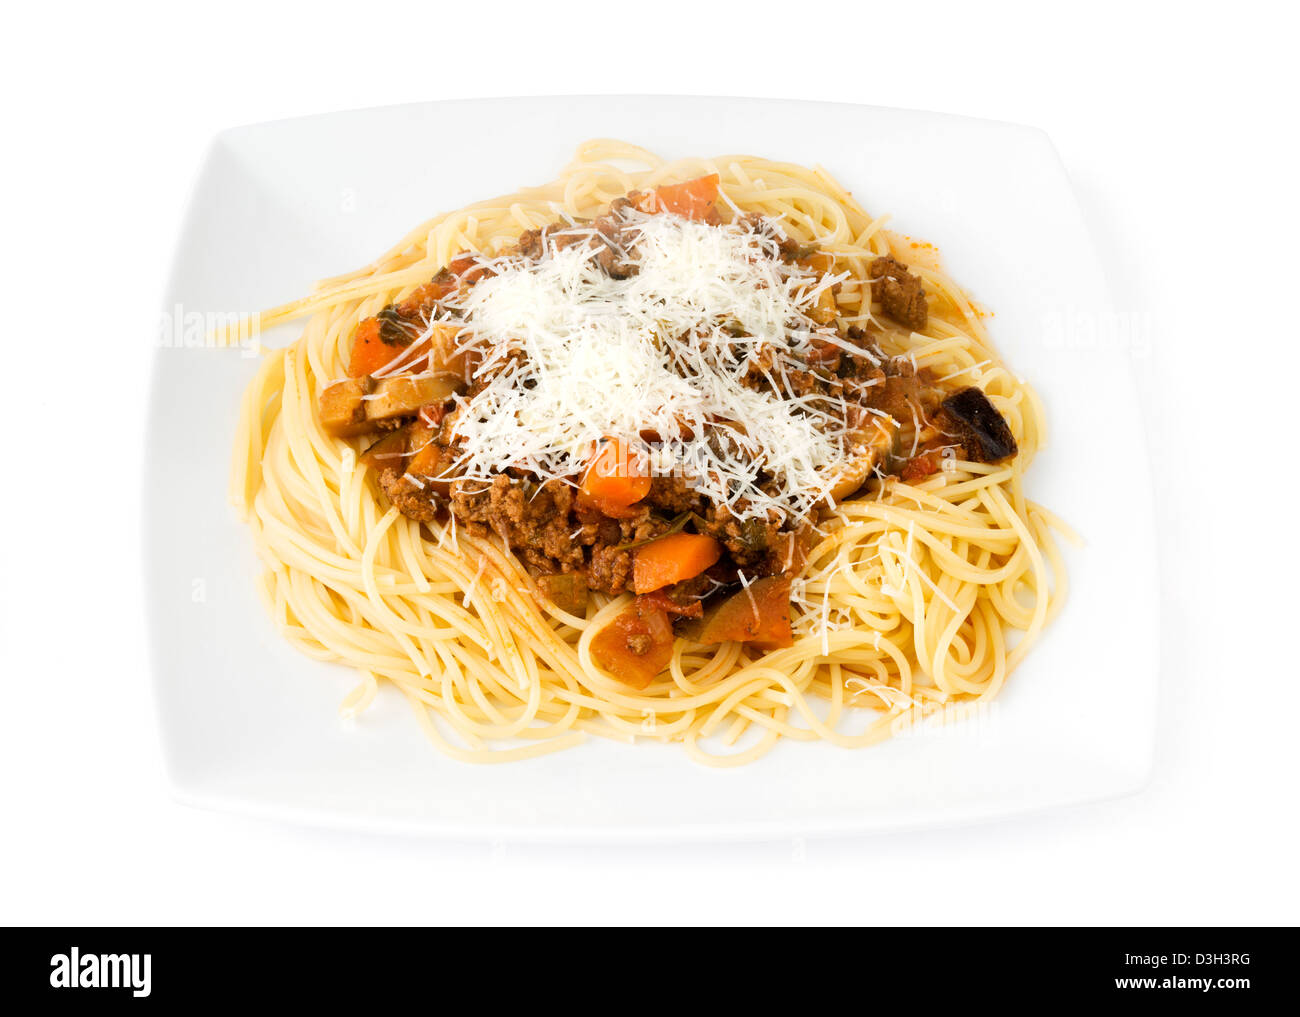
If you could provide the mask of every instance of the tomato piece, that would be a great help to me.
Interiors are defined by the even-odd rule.
[[[900,478],[906,483],[921,480],[934,473],[940,468],[941,454],[935,450],[910,458],[901,471]]]
[[[671,617],[676,617],[697,619],[703,616],[702,605],[699,599],[687,599],[684,603],[674,598],[671,591],[666,588],[662,588],[645,595],[638,596],[637,603],[645,610],[661,610]]]
[[[394,469],[401,473],[405,470],[404,464],[407,456],[412,427],[408,424],[396,430],[389,432],[369,446],[359,458],[361,464],[380,473],[387,469]]]
[[[594,636],[591,645],[592,658],[602,670],[625,684],[637,689],[644,689],[667,665],[672,656],[674,638],[671,623],[666,612],[652,604],[643,604],[638,602],[621,612]]]
[[[712,611],[701,627],[696,641],[707,644],[735,641],[751,643],[763,649],[775,649],[792,646],[793,638],[789,615],[791,576],[784,574],[757,580],[747,588],[731,596]]]
[[[355,378],[376,373],[406,350],[406,346],[384,342],[381,337],[379,317],[370,317],[359,323],[354,333],[353,344],[348,370],[349,376]]]

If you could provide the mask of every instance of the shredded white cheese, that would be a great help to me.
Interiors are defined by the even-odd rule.
[[[828,280],[775,258],[775,240],[739,225],[711,226],[670,215],[638,216],[624,246],[639,270],[627,279],[612,278],[594,261],[602,248],[584,243],[547,251],[535,261],[509,255],[486,261],[492,271],[449,308],[455,313],[429,325],[460,324],[459,346],[482,354],[476,377],[487,380],[480,392],[458,401],[454,427],[463,453],[453,469],[459,475],[485,481],[509,467],[525,468],[543,479],[571,480],[583,470],[599,440],[613,436],[632,442],[651,431],[662,440],[644,449],[654,475],[682,475],[706,498],[729,507],[738,518],[766,516],[769,510],[806,515],[832,488],[846,448],[845,405],[825,396],[754,390],[741,382],[751,365],[769,364],[783,377],[787,367],[802,369],[814,339],[850,346],[806,316]]]

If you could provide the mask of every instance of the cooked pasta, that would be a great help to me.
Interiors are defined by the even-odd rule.
[[[1052,532],[1069,533],[1053,514],[1026,498],[1023,476],[1046,439],[1043,409],[1032,389],[1003,362],[985,330],[985,315],[941,269],[935,249],[890,232],[824,170],[746,156],[668,161],[626,143],[587,141],[556,181],[430,218],[367,267],[320,283],[312,295],[261,315],[263,328],[305,318],[301,337],[267,356],[244,397],[233,464],[231,498],[248,522],[265,569],[262,592],[278,627],[306,655],[354,668],[360,683],[341,708],[358,714],[387,682],[403,694],[436,747],[459,761],[505,762],[572,747],[589,736],[680,744],[693,759],[712,765],[744,765],[786,739],[855,748],[878,742],[909,720],[996,695],[1063,604],[1066,574]],[[646,386],[663,374],[665,338],[609,325],[610,301],[635,298],[675,329],[692,328],[656,305],[651,241],[680,261],[688,243],[713,243],[717,228],[724,255],[768,274],[722,292],[715,262],[675,283],[683,293],[724,293],[733,316],[665,357],[689,358],[680,395],[627,396],[604,417],[576,380],[557,381],[557,364],[585,343],[610,343],[622,361],[605,386]],[[736,460],[699,470],[681,511],[588,491],[579,460],[593,449],[639,442],[645,433],[611,434],[621,421],[655,413],[654,437],[697,410],[704,425],[683,423],[676,450]],[[588,334],[530,323],[542,297],[508,305],[508,293],[582,284],[586,310],[603,301]],[[518,514],[498,517],[486,491],[495,483],[505,497],[517,488],[577,534],[569,546],[527,542]],[[755,289],[804,323],[778,342],[745,322]],[[402,355],[362,374],[354,369],[361,344],[407,326]],[[400,375],[420,387],[421,408],[397,405],[390,420],[371,412]],[[779,373],[791,364],[813,379],[785,413]],[[851,483],[827,458],[861,453],[861,434],[871,434],[871,451]],[[413,469],[419,428],[444,473]],[[470,355],[444,390],[432,358]],[[572,235],[579,253],[569,268],[557,239]],[[749,601],[755,622],[741,639],[735,626]],[[699,309],[676,289],[658,303]],[[621,234],[597,236],[613,207]],[[770,243],[772,266],[746,251]],[[712,179],[706,198],[679,189]],[[340,418],[330,400],[356,391]],[[530,455],[494,462],[529,440]],[[777,445],[802,442],[812,451],[801,457]],[[713,356],[734,335],[739,351]]]

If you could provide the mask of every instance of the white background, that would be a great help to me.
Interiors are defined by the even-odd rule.
[[[12,430],[0,504],[0,921],[7,923],[808,922],[901,923],[1295,923],[1297,908],[1295,501],[1297,207],[1294,27],[1276,5],[1074,5],[779,3],[528,4],[273,4],[52,6],[9,11],[3,78],[4,395]],[[142,437],[152,339],[173,241],[207,139],[229,125],[368,105],[489,95],[646,91],[807,98],[926,109],[1034,124],[1054,137],[1089,217],[1117,303],[1147,329],[1135,355],[1116,352],[1116,371],[1136,370],[1147,408],[1163,567],[1162,707],[1155,773],[1147,791],[1123,800],[960,829],[790,843],[620,850],[448,843],[325,832],[190,810],[168,800],[149,687],[139,565]],[[357,138],[383,160],[396,154],[389,140]]]

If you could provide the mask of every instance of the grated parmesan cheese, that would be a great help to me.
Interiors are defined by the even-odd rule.
[[[624,280],[611,277],[595,261],[602,248],[586,243],[546,249],[536,261],[509,255],[480,261],[492,272],[447,306],[454,315],[430,323],[430,331],[453,320],[461,329],[456,345],[479,353],[479,392],[459,399],[453,428],[462,453],[453,470],[467,478],[487,481],[509,467],[527,469],[543,479],[570,479],[584,468],[598,442],[610,436],[633,442],[649,430],[665,440],[640,450],[654,475],[682,475],[704,496],[729,508],[737,518],[764,517],[772,510],[805,516],[830,493],[847,448],[846,403],[823,395],[796,397],[791,390],[757,391],[742,383],[751,367],[802,370],[815,338],[867,356],[807,317],[820,292],[834,281],[775,258],[775,240],[741,225],[711,226],[671,215],[635,216],[621,237],[639,271]]]

